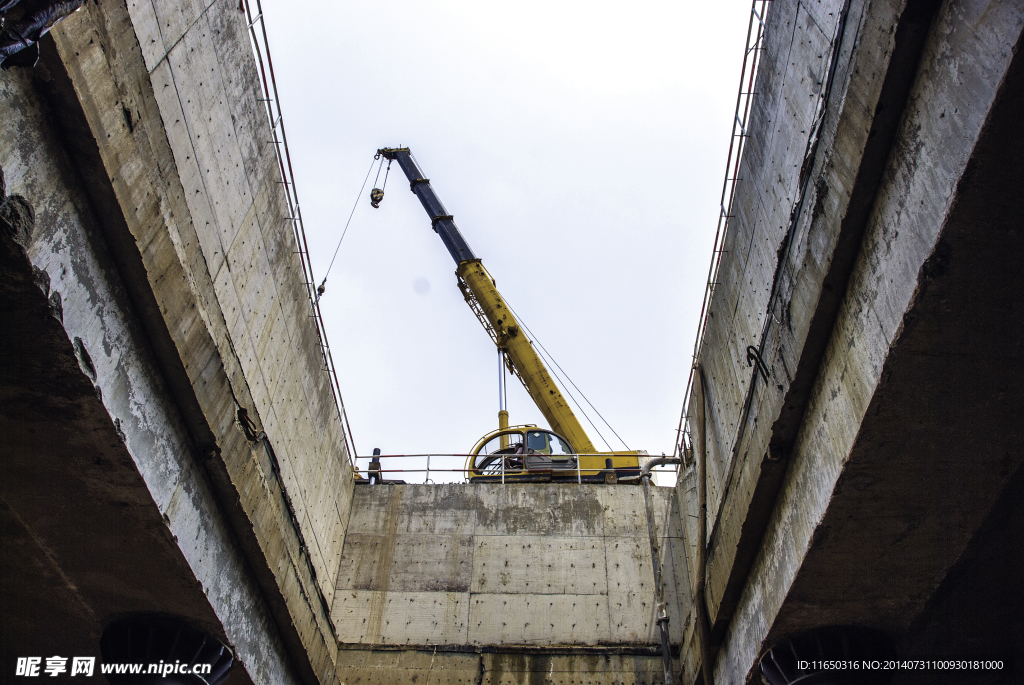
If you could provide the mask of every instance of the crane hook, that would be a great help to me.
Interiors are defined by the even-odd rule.
[[[375,208],[379,208],[379,204],[382,200],[384,196],[384,191],[381,189],[375,188],[370,192],[371,206]]]

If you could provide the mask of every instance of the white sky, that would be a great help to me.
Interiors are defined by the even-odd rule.
[[[750,6],[748,2],[488,2],[395,0],[371,3],[262,1],[316,280],[321,281],[377,147],[409,146],[468,242],[496,280],[501,293],[632,450],[672,454],[710,256]],[[396,164],[379,210],[369,207],[369,180],[327,282],[322,308],[358,453],[465,453],[486,432],[497,427],[497,352],[457,289],[453,262]],[[546,424],[514,377],[509,380],[510,422]],[[622,448],[608,429],[597,424],[613,448]],[[581,416],[596,446],[607,449]]]

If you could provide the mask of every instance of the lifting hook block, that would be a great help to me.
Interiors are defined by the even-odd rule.
[[[371,206],[375,208],[379,208],[379,204],[382,200],[384,196],[384,191],[381,189],[375,188],[371,190],[370,196],[371,202]]]

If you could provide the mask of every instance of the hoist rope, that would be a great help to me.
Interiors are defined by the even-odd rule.
[[[506,297],[505,303],[525,332],[537,342],[538,348],[538,354],[543,360],[547,360],[552,366],[561,370],[561,367],[557,364],[530,329],[509,304]],[[609,450],[612,450],[611,446],[569,389],[567,384],[563,381],[567,394],[596,433]],[[562,380],[557,371],[551,370],[553,375],[559,380]],[[574,388],[576,384],[572,384]]]
[[[377,161],[375,158],[371,163],[363,182],[354,204],[337,245],[326,273],[323,280],[318,288],[316,302],[318,302],[325,289],[325,284],[328,276],[334,263],[342,242],[346,234],[353,216],[362,194],[369,176],[372,171],[373,163]]]
[[[395,160],[389,159],[385,174],[385,180],[383,185],[381,188],[382,192],[386,188],[386,184],[388,179],[391,163]],[[375,177],[374,187],[376,188],[377,182],[379,179],[379,174],[383,166],[383,157],[381,157],[378,167],[377,173]],[[378,158],[375,156],[375,160]]]
[[[608,441],[597,427],[589,415],[582,406],[579,401],[568,388],[568,384],[564,381],[557,371],[551,369],[552,374],[562,385],[566,390],[566,394],[584,417],[603,443],[604,443],[609,451],[613,451],[613,449]],[[552,358],[547,355],[546,352],[538,355],[550,366],[557,366]]]
[[[559,370],[569,384],[577,391],[587,404],[591,407],[601,420],[622,444],[626,450],[631,450],[625,442],[614,429],[610,424],[582,392],[549,352],[544,347],[542,343],[535,337],[539,346],[544,352],[546,356],[550,359],[552,364]],[[606,442],[607,446],[612,449],[610,445]]]
[[[626,450],[630,449],[625,442],[572,380],[543,345],[537,336],[533,334],[523,320],[508,303],[506,297],[505,301],[510,310],[527,333],[536,341],[538,346],[554,367],[558,369],[565,378],[567,383],[574,388],[621,443],[625,446]],[[614,450],[594,424],[587,413],[567,388],[567,393],[580,410],[610,451]]]
[[[379,174],[382,168],[383,164],[383,158],[381,158],[379,163],[378,164],[378,170],[375,179],[374,187],[376,187],[377,182],[379,179]],[[375,159],[376,161],[376,157],[375,155]]]

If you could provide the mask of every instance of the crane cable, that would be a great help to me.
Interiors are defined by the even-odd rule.
[[[537,342],[540,349],[539,355],[549,366],[557,368],[561,373],[552,369],[552,376],[560,382],[565,389],[566,393],[580,412],[591,426],[594,431],[610,452],[613,448],[582,405],[569,388],[570,383],[573,387],[576,387],[568,377],[562,378],[565,373],[536,337],[534,338]],[[530,336],[534,336],[524,325],[523,327]]]
[[[383,163],[383,157],[382,159],[378,153],[374,158],[375,162],[379,157],[380,159],[378,165],[378,169],[377,173],[375,177],[375,181],[374,185],[375,187],[378,179],[379,181],[379,174],[381,170]]]
[[[565,378],[568,384],[573,386],[584,400],[594,411],[602,421],[611,431],[620,442],[629,450],[630,448],[603,416],[575,384],[554,358],[546,349],[540,341],[538,337],[533,334],[523,320],[508,303],[507,297],[505,302],[509,309],[523,328],[535,341],[544,354],[561,373]],[[612,449],[610,445],[597,428],[586,412],[572,394],[566,386],[566,391],[605,444],[611,451]]]
[[[555,367],[561,370],[561,368],[550,355],[536,336],[532,332],[511,306],[505,298],[505,304],[512,313],[516,320],[526,333],[536,341],[539,348],[537,351],[542,360],[547,359]],[[572,393],[569,390],[567,384],[563,382],[562,385],[565,386],[566,393],[573,402],[604,444],[612,451],[611,446]],[[558,373],[552,369],[552,374],[556,379],[562,380]],[[575,384],[568,380],[576,388]]]
[[[334,263],[342,242],[346,234],[360,198],[361,197],[370,173],[372,172],[373,163],[377,161],[376,157],[371,163],[365,178],[356,199],[336,248],[324,278],[317,290],[316,297],[313,304],[316,305],[325,292],[325,286],[327,278]],[[378,178],[380,169],[378,167]]]
[[[529,335],[533,337],[544,354],[566,379],[567,383],[577,390],[586,403],[591,407],[601,420],[612,432],[628,451],[630,449],[614,429],[576,385],[550,354],[536,336],[532,333],[519,316],[509,305],[510,310]],[[576,405],[609,450],[613,449],[572,393],[568,389],[566,384],[566,392]],[[414,154],[410,151],[410,156],[417,168],[421,168]],[[438,199],[443,211],[447,213],[442,202]]]
[[[382,193],[386,189],[386,185],[388,178],[391,165],[394,160],[389,158],[388,162],[389,162],[385,172],[385,179],[384,183],[381,188]],[[379,176],[380,166],[378,169],[377,179]],[[376,177],[375,179],[375,186],[376,184]],[[383,160],[381,160],[382,165]]]

